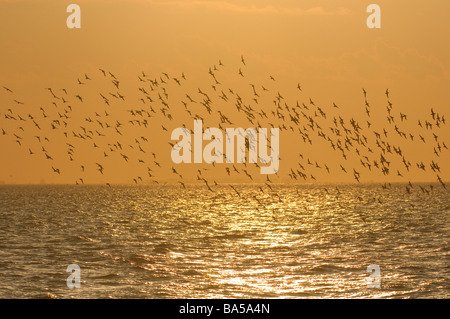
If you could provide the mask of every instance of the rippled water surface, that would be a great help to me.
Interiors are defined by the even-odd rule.
[[[235,185],[239,195],[228,186],[216,186],[213,193],[200,185],[184,189],[178,186],[0,186],[0,298],[331,298],[450,298],[450,276],[449,229],[450,193],[437,185],[428,196],[416,186],[407,195],[404,185],[394,185],[385,191],[379,185],[363,186],[328,185],[316,186],[272,186],[279,196],[261,192],[258,186]],[[81,289],[69,289],[66,284],[68,264],[78,264],[81,269]],[[381,289],[368,289],[366,282],[370,263],[379,265],[381,272]]]

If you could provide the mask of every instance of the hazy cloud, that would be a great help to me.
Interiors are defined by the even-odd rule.
[[[197,8],[201,7],[231,12],[249,14],[273,14],[297,16],[312,15],[347,15],[351,13],[351,10],[347,8],[340,8],[334,11],[328,10],[321,6],[312,7],[310,8],[288,7],[283,7],[275,5],[266,5],[262,6],[237,4],[226,1],[220,1],[182,0],[146,0],[149,4],[157,6],[173,6],[183,8]]]

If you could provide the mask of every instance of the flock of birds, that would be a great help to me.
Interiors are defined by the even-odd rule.
[[[222,75],[228,70],[221,60],[209,67],[207,85],[201,89],[189,82],[184,73],[174,76],[165,72],[150,76],[143,71],[135,77],[139,87],[129,96],[124,91],[124,81],[109,71],[98,69],[95,74],[84,74],[76,79],[73,88],[42,88],[48,92],[48,103],[44,106],[36,106],[36,102],[26,103],[8,86],[2,86],[2,100],[0,138],[12,139],[31,157],[39,156],[48,161],[50,172],[60,175],[64,173],[59,164],[63,160],[69,161],[80,175],[74,183],[84,185],[86,171],[95,170],[96,174],[107,176],[109,172],[108,161],[119,160],[124,171],[127,165],[138,167],[141,173],[130,178],[131,183],[160,183],[158,176],[172,176],[181,187],[187,188],[186,174],[195,174],[195,178],[205,184],[209,191],[214,192],[218,173],[226,177],[244,179],[249,182],[257,181],[259,163],[204,165],[198,169],[189,164],[179,166],[161,159],[161,151],[168,155],[176,142],[168,140],[167,148],[161,147],[163,142],[153,143],[152,139],[170,138],[170,131],[182,125],[190,130],[194,119],[200,119],[209,127],[217,127],[223,130],[228,127],[279,127],[281,139],[286,135],[297,142],[289,151],[280,149],[282,154],[295,155],[295,165],[284,166],[284,156],[280,156],[280,171],[275,175],[264,176],[264,185],[260,187],[261,192],[274,192],[272,183],[282,174],[293,182],[314,182],[321,179],[316,177],[337,172],[351,176],[358,184],[365,174],[378,174],[405,178],[406,192],[410,193],[414,187],[429,195],[433,186],[414,185],[406,179],[408,173],[432,172],[443,188],[447,187],[440,176],[439,158],[448,148],[439,131],[446,126],[446,117],[432,109],[415,123],[411,123],[407,113],[397,111],[391,100],[389,89],[385,90],[386,105],[382,107],[370,105],[368,92],[363,88],[361,92],[361,105],[365,118],[358,120],[332,113],[340,113],[340,107],[335,102],[328,106],[321,105],[305,95],[300,83],[294,84],[286,99],[277,88],[277,80],[270,74],[264,81],[264,86],[247,80],[245,59],[242,55],[240,61],[231,69],[232,85],[223,84]],[[410,161],[402,147],[404,143],[414,143],[419,148],[432,150],[432,162]],[[329,147],[331,162],[315,161],[304,152],[307,147],[313,147],[313,143],[323,148]],[[372,112],[383,112],[384,126],[374,125],[382,121],[373,118]],[[54,142],[63,144],[65,151],[63,156],[55,151]],[[89,158],[83,158],[84,152],[77,152],[82,148],[88,151]],[[391,183],[384,183],[383,189],[391,188]],[[240,197],[238,188],[228,184]],[[298,146],[300,153],[294,152]],[[228,73],[223,79],[230,78]]]

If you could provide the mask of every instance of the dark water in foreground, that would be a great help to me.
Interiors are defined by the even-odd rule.
[[[273,186],[280,197],[262,193],[257,186],[236,186],[241,198],[228,186],[216,186],[214,194],[199,185],[187,190],[175,186],[73,186],[0,186],[0,298],[289,298],[450,298],[450,264],[449,239],[450,193],[437,185],[430,195],[423,194],[416,185],[411,194],[406,194],[404,186],[394,186],[389,191],[377,186],[337,186]],[[78,264],[81,269],[81,289],[69,289],[66,284],[68,264]],[[380,265],[381,289],[369,289],[366,283],[370,263]]]

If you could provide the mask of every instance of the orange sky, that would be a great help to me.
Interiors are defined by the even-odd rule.
[[[294,124],[285,118],[287,129],[280,132],[280,169],[277,176],[269,176],[272,181],[297,182],[304,179],[291,180],[289,173],[303,165],[310,181],[311,174],[320,182],[353,182],[353,168],[361,174],[361,181],[436,181],[436,173],[429,168],[432,160],[441,167],[440,178],[449,180],[449,151],[442,146],[450,144],[448,123],[432,130],[418,127],[417,121],[431,121],[430,108],[447,118],[450,81],[450,45],[447,39],[450,29],[446,16],[450,9],[450,3],[443,1],[377,1],[382,11],[382,29],[368,29],[366,7],[372,2],[327,0],[317,1],[131,0],[77,1],[81,8],[81,30],[67,29],[66,22],[68,1],[0,0],[0,142],[2,153],[0,160],[0,183],[74,183],[81,178],[87,183],[133,183],[133,179],[144,182],[180,180],[171,167],[183,175],[184,182],[195,181],[198,169],[206,169],[202,174],[209,182],[252,182],[244,173],[227,175],[225,168],[231,165],[173,164],[170,157],[170,132],[183,124],[193,129],[193,122],[182,103],[187,101],[186,93],[198,102],[188,106],[192,113],[204,117],[204,127],[218,127],[219,121],[218,110],[226,113],[235,125],[223,127],[254,127],[235,106],[237,93],[254,110],[264,110],[270,119],[257,118],[264,128],[284,123],[269,115],[278,108],[273,102],[279,92],[283,97],[280,107],[286,117],[297,102],[309,105],[309,110],[297,108],[315,119],[328,138],[339,139],[331,131],[334,117],[342,116],[349,129],[351,117],[358,121],[373,153],[355,142],[346,160],[314,131],[309,132],[314,144],[304,144],[301,136],[288,128]],[[412,165],[408,173],[398,155],[391,154],[391,173],[385,177],[380,171],[361,166],[361,158],[367,156],[371,164],[380,157],[373,131],[382,132],[384,127],[390,132],[386,141],[395,146],[401,146],[402,154]],[[409,138],[401,138],[386,121],[387,87],[395,123]],[[131,121],[145,119],[126,110],[144,109],[150,112],[147,129]],[[150,92],[150,81],[140,82],[143,71],[149,79],[165,79],[163,72],[168,74],[167,82]],[[202,98],[199,88],[211,97],[213,114],[209,115],[199,102]],[[254,166],[239,164],[238,169],[248,169],[256,182],[266,180]],[[171,108],[164,111],[172,116],[172,121],[164,116],[158,94],[164,95],[163,87],[168,96],[165,100]],[[119,90],[114,87],[110,74],[104,77],[99,68],[112,73],[120,81]],[[93,140],[72,137],[84,131],[82,127],[92,131]],[[130,160],[126,162],[114,145],[119,140]],[[207,71],[215,66],[219,85],[213,90],[214,80]],[[370,106],[370,119],[365,113],[364,86]],[[139,87],[145,87],[154,102],[146,99]],[[117,120],[122,123],[119,136],[113,128]],[[110,106],[105,104],[99,93],[109,96]],[[251,84],[255,85],[259,96],[255,102]],[[186,78],[179,87],[173,78],[180,80],[183,72]],[[425,172],[415,166],[421,161],[427,166]],[[316,113],[319,106],[326,114],[326,119]],[[103,130],[97,120],[112,127]],[[437,155],[432,151],[439,144],[442,149]],[[99,173],[97,162],[104,167],[104,174]],[[113,98],[118,91],[126,100]],[[407,114],[407,120],[402,122],[399,113]],[[229,98],[228,102],[221,98],[222,90]],[[322,168],[306,164],[308,159]],[[42,127],[38,130],[29,115]],[[300,129],[309,123],[302,118]],[[84,102],[77,101],[76,95],[83,96]],[[49,86],[59,99],[52,98]],[[340,169],[341,164],[348,170],[347,174]],[[330,168],[330,175],[325,171],[324,164]],[[420,141],[419,134],[425,138],[426,144]],[[87,83],[79,86],[78,78]],[[240,67],[245,77],[237,74]],[[83,80],[86,73],[92,80]],[[42,116],[41,107],[45,110],[46,118]],[[54,159],[46,160],[45,153]],[[54,173],[52,166],[62,173]],[[299,82],[303,91],[296,89]]]

